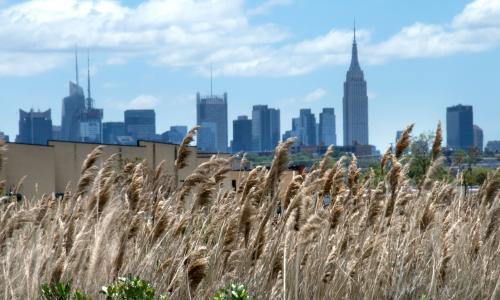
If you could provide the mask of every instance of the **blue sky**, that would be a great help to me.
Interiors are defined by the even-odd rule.
[[[291,118],[297,115],[300,108],[311,108],[316,114],[324,107],[334,107],[337,115],[337,139],[342,142],[342,87],[350,57],[353,19],[357,18],[359,58],[368,83],[370,142],[383,150],[394,140],[395,131],[416,122],[415,133],[434,129],[438,120],[445,122],[446,107],[458,103],[474,105],[474,122],[483,128],[486,141],[500,138],[500,75],[500,0],[383,1],[287,0],[190,0],[108,1],[44,0],[23,1],[0,0],[0,101],[1,107],[0,130],[14,137],[18,130],[18,109],[52,109],[53,124],[60,124],[62,98],[68,94],[68,80],[74,80],[73,48],[76,43],[81,47],[80,60],[81,82],[86,80],[86,47],[91,48],[92,64],[92,93],[98,107],[104,107],[104,121],[118,121],[123,119],[123,110],[127,108],[154,108],[157,113],[157,130],[160,134],[171,125],[195,125],[195,92],[210,93],[210,63],[214,67],[214,93],[228,92],[230,124],[237,115],[250,114],[252,105],[267,104],[281,109],[282,132],[291,128]]]

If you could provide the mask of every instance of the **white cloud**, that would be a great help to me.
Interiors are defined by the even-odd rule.
[[[72,49],[77,42],[81,46],[105,51],[110,54],[106,64],[126,64],[130,57],[143,59],[153,64],[174,68],[188,68],[207,77],[209,65],[213,63],[215,75],[240,76],[291,76],[305,74],[326,66],[345,64],[349,61],[352,38],[351,30],[334,28],[325,34],[296,42],[290,42],[290,32],[275,24],[269,23],[255,24],[249,20],[253,15],[265,13],[277,6],[291,4],[290,0],[268,0],[248,11],[243,0],[147,0],[135,7],[129,7],[115,0],[32,0],[19,4],[7,5],[0,9],[0,76],[23,76],[45,72],[70,62]],[[384,41],[372,41],[370,31],[361,29],[358,34],[360,57],[363,64],[374,64],[383,63],[396,59],[408,59],[445,56],[460,53],[481,52],[497,46],[500,42],[500,0],[476,0],[469,4],[448,23],[438,24],[415,23],[402,29]]]
[[[130,109],[153,109],[157,107],[160,102],[160,101],[157,97],[150,95],[140,95],[135,98],[125,103],[123,103],[117,104],[119,105],[121,110]]]
[[[265,1],[261,4],[253,8],[248,10],[247,13],[250,16],[260,15],[269,13],[274,7],[279,6],[290,5],[292,2],[292,0],[269,0]]]
[[[304,97],[304,101],[307,102],[314,102],[318,101],[322,99],[326,96],[327,93],[326,90],[322,89],[323,88],[318,88],[308,94]]]

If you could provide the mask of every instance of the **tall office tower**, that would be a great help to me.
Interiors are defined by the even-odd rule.
[[[301,129],[301,141],[303,145],[308,146],[317,146],[316,135],[316,119],[314,115],[311,111],[311,109],[301,109],[299,119],[299,125]]]
[[[19,134],[15,142],[22,143],[35,144],[46,145],[48,140],[52,140],[52,128],[51,111],[50,109],[44,112],[37,111],[36,113],[33,109],[28,112],[19,109],[20,116],[19,123]]]
[[[103,142],[109,144],[119,144],[118,137],[125,136],[126,136],[125,123],[123,122],[104,122],[103,125]]]
[[[267,105],[254,105],[252,112],[252,137],[253,151],[260,152],[272,152],[280,140],[280,109],[269,108]]]
[[[282,140],[285,141],[290,138],[295,138],[294,145],[294,146],[298,146],[302,144],[301,138],[302,134],[302,129],[300,125],[300,118],[292,118],[292,129],[290,130],[285,131],[285,132],[282,137]]]
[[[132,137],[137,140],[156,140],[155,111],[151,109],[145,110],[126,110],[124,113],[125,126],[126,134]]]
[[[52,140],[61,140],[61,126],[53,125],[52,128]]]
[[[197,95],[196,101],[197,115],[197,124],[201,126],[197,138],[197,145],[198,149],[204,152],[227,152],[228,142],[228,126],[227,103],[227,93],[224,93],[222,96],[212,95],[201,97],[199,92]]]
[[[75,60],[76,80],[74,83],[70,81],[69,84],[69,95],[63,99],[62,111],[61,134],[61,140],[72,141],[80,141],[80,118],[82,114],[85,110],[85,98],[83,90],[79,84],[78,64],[78,60],[76,50],[75,52]]]
[[[472,106],[464,105],[455,105],[457,106],[448,107],[446,116],[447,120],[447,145],[449,148],[467,150],[474,146],[473,118],[473,110]]]
[[[103,115],[103,109],[98,109],[94,107],[94,100],[91,95],[90,67],[90,56],[88,53],[88,81],[87,94],[86,105],[84,110],[80,116],[80,140],[86,142],[98,143],[102,143],[103,139],[102,137],[103,133],[102,123]]]
[[[352,56],[350,66],[346,76],[346,80],[344,84],[343,109],[343,122],[344,146],[348,146],[356,144],[369,145],[368,113],[368,106],[367,85],[364,79],[364,74],[359,65],[356,40],[356,32],[354,27],[354,36],[352,50]]]
[[[167,131],[162,134],[162,141],[164,142],[178,144],[182,143],[182,142],[184,138],[187,134],[187,126],[181,126],[178,125],[174,126],[170,126],[170,130]]]
[[[319,115],[319,126],[318,131],[319,139],[318,144],[323,146],[336,145],[336,119],[335,112],[334,108],[323,108],[322,112]]]
[[[237,120],[233,120],[233,135],[232,152],[237,153],[235,152],[243,151],[247,152],[248,151],[252,151],[252,120],[249,120],[247,116],[238,116]]]
[[[280,126],[280,110],[278,109],[273,108],[269,108],[269,114],[270,122],[269,120],[270,130],[270,143],[267,148],[272,151],[278,144],[280,140],[280,133],[281,135]]]
[[[483,151],[483,130],[477,125],[473,125],[473,140],[474,148],[475,148],[481,152]]]

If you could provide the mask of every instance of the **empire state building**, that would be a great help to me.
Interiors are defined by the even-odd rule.
[[[369,144],[368,132],[368,106],[367,85],[364,79],[364,74],[359,65],[356,40],[356,31],[354,27],[354,34],[351,63],[346,75],[346,80],[344,84],[343,109],[343,130],[344,146],[347,146],[356,144],[367,145]]]

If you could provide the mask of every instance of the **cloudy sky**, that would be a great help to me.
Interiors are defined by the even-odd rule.
[[[210,65],[214,66],[214,93],[228,92],[230,123],[237,115],[250,114],[252,105],[267,104],[281,109],[282,132],[290,128],[291,118],[297,115],[300,108],[312,108],[316,114],[324,107],[335,107],[337,116],[337,138],[342,142],[342,87],[350,57],[353,19],[356,18],[360,60],[368,85],[369,102],[370,142],[383,149],[394,140],[395,132],[409,123],[416,123],[416,133],[434,129],[438,120],[445,121],[446,107],[458,103],[474,105],[474,121],[485,131],[485,140],[500,139],[500,0],[429,0],[411,1],[389,0],[247,0],[36,0],[28,1],[0,0],[0,130],[14,137],[18,130],[18,109],[52,109],[53,124],[61,124],[61,99],[68,94],[68,80],[74,80],[74,48],[76,43],[80,49],[80,80],[86,82],[86,48],[90,49],[91,57],[92,93],[97,106],[105,109],[105,121],[123,120],[123,110],[129,108],[155,108],[157,113],[157,127],[159,134],[175,124],[195,125],[195,93],[210,93]]]

